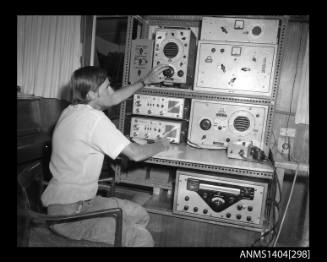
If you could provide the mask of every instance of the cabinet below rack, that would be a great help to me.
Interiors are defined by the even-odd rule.
[[[171,217],[179,219],[188,220],[194,221],[202,223],[208,223],[214,225],[219,225],[226,226],[226,223],[224,223],[217,221],[199,218],[180,215],[173,212],[173,195],[169,194],[167,190],[161,190],[159,194],[152,194],[151,192],[147,191],[138,190],[130,187],[118,186],[116,189],[116,196],[136,202],[142,205],[149,213]],[[235,224],[230,224],[231,227],[260,232],[267,230],[269,227],[269,223],[270,222],[266,221],[266,225],[262,229],[250,227],[242,226]]]

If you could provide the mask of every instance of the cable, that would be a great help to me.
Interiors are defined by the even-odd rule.
[[[267,231],[264,233],[259,237],[252,243],[251,247],[254,247],[256,243],[262,239],[266,238],[266,236],[270,234],[272,232],[274,233],[275,232],[275,228],[277,227],[279,220],[276,221],[274,217],[273,218],[274,220],[272,228]],[[267,243],[269,244],[271,241],[271,240]],[[274,213],[274,208],[273,211]],[[274,205],[274,202],[273,203]]]
[[[272,163],[274,170],[274,179],[277,185],[279,194],[279,198],[278,205],[280,204],[282,196],[281,185],[279,180],[277,174],[276,166],[273,164]]]
[[[278,218],[276,222],[275,215],[275,209],[273,209],[273,224],[272,228],[267,231],[260,236],[260,237],[255,240],[251,246],[252,247],[261,239],[267,238],[265,237],[271,233],[272,233],[272,236],[267,245],[268,246],[270,245],[276,234],[275,228],[276,229],[280,221]],[[276,205],[276,201],[271,202],[275,205],[274,208],[276,208],[278,212],[278,216],[279,214],[279,207],[280,206]]]
[[[278,147],[278,143],[273,131],[272,129],[272,133],[274,140],[273,146],[277,148]]]
[[[267,237],[272,232],[271,239],[268,241],[267,246],[270,246],[276,235],[276,229],[280,223],[280,219],[279,215],[280,209],[279,205],[281,201],[282,196],[281,191],[281,187],[280,183],[278,179],[276,167],[274,161],[272,154],[269,154],[269,158],[268,159],[271,163],[274,169],[273,184],[274,185],[277,185],[279,196],[279,200],[277,203],[276,198],[276,186],[272,189],[272,196],[266,201],[270,200],[273,206],[273,225],[270,230],[267,231],[253,242],[252,247],[261,239],[263,239]],[[276,214],[276,209],[277,211],[277,217]]]
[[[287,213],[291,198],[292,198],[294,188],[295,184],[298,174],[299,163],[296,164],[298,164],[296,170],[292,185],[290,194],[285,209],[279,229],[276,237],[274,241],[273,247],[275,247],[277,243],[278,239],[280,235],[281,230],[283,226],[285,218]]]
[[[273,204],[275,205],[273,211],[273,218],[275,222],[275,223],[272,229],[271,228],[272,234],[271,238],[269,241],[267,245],[269,247],[274,239],[276,235],[275,227],[276,229],[280,221],[279,212],[280,211],[279,208],[280,208],[279,205],[281,201],[282,196],[281,193],[281,187],[278,179],[275,164],[274,167],[274,175],[273,180],[275,184],[277,184],[278,191],[279,195],[279,200],[277,203],[276,198],[276,192],[275,190],[273,196],[274,194]],[[275,212],[275,208],[277,209],[277,216],[276,216]],[[276,223],[275,217],[277,217],[278,217],[277,221]],[[276,190],[276,188],[274,189]]]

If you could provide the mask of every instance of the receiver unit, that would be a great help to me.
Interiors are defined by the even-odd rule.
[[[215,148],[219,149],[226,148],[230,142],[236,141],[247,142],[252,142],[254,146],[256,146],[262,149],[264,146],[264,139],[266,122],[267,118],[268,106],[262,105],[249,104],[232,102],[225,102],[198,100],[193,99],[191,105],[190,121],[188,133],[188,143],[191,145],[203,148]]]
[[[165,64],[169,65],[169,69],[165,70],[163,74],[165,78],[164,83],[171,84],[186,84],[191,85],[193,81],[194,77],[195,54],[196,50],[196,39],[194,34],[190,28],[175,28],[172,27],[168,28],[160,28],[155,31],[155,45],[153,63],[153,67],[154,67],[160,64]],[[187,87],[184,85],[180,85],[180,87]]]
[[[217,221],[228,224],[236,224],[240,226],[245,226],[251,228],[263,228],[265,219],[266,202],[268,187],[268,183],[230,178],[222,175],[211,175],[177,170],[176,175],[176,182],[174,198],[173,212],[177,214]]]

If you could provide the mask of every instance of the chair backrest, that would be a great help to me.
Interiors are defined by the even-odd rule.
[[[28,246],[30,229],[30,222],[31,220],[29,214],[30,210],[41,212],[42,208],[40,197],[42,192],[42,167],[39,161],[28,165],[24,167],[24,169],[17,174],[17,246]]]
[[[42,207],[41,196],[44,187],[43,183],[43,170],[41,162],[40,161],[30,164],[17,174],[17,245],[20,246],[90,246],[112,246],[104,243],[86,241],[65,239],[64,237],[51,233],[50,231],[43,228],[34,227],[33,230],[31,225],[35,223],[35,219],[31,213],[42,216],[40,213],[46,214],[46,209]],[[119,239],[118,237],[117,243],[121,243],[121,234]],[[119,232],[121,232],[121,225],[119,228]],[[44,225],[47,222],[43,222]]]
[[[19,188],[18,192],[21,194],[20,199],[25,203],[20,203],[20,205],[28,209],[38,212],[43,212],[45,211],[41,203],[41,194],[43,190],[43,186],[42,182],[43,174],[42,165],[40,161],[27,165],[22,171],[20,171],[17,176],[17,185]]]
[[[21,185],[17,180],[17,246],[27,246],[29,241],[29,230],[30,220],[28,215],[29,203],[27,199],[25,190],[24,190]]]

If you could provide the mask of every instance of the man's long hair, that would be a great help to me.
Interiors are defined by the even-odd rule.
[[[91,90],[95,92],[98,88],[105,80],[107,76],[106,70],[95,66],[87,66],[76,70],[72,75],[70,82],[71,87],[73,92],[73,96],[72,103],[75,104],[87,104],[89,101],[87,97],[87,93]]]

